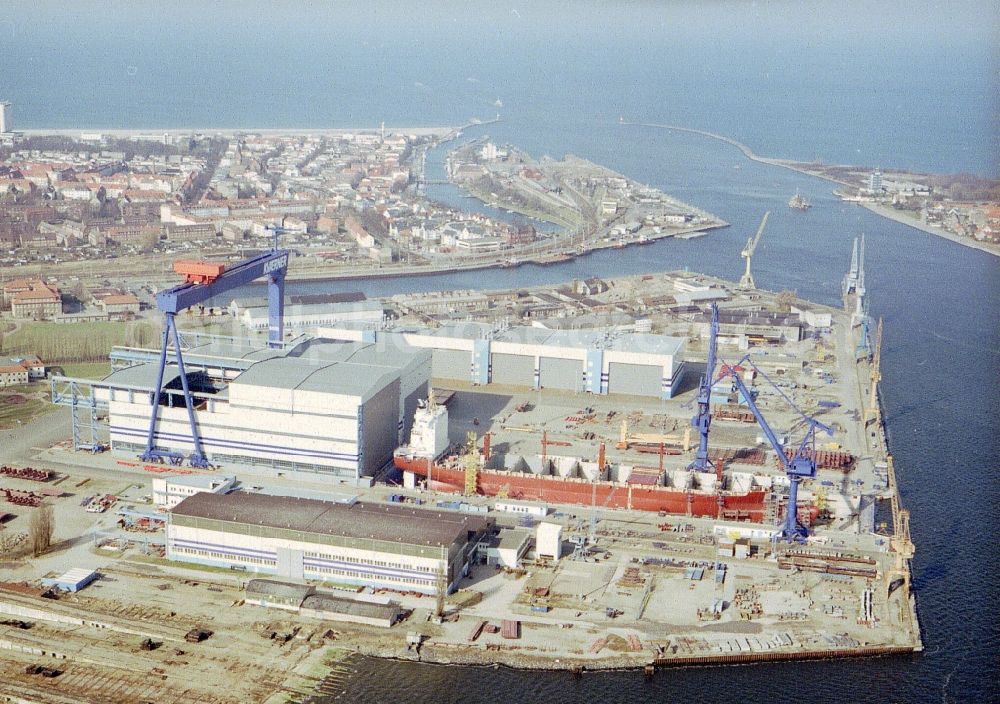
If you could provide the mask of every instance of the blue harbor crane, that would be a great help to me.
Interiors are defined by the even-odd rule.
[[[688,468],[701,472],[709,472],[715,469],[708,457],[708,441],[712,417],[711,412],[711,393],[715,371],[717,351],[717,339],[719,330],[718,307],[713,302],[711,306],[712,314],[710,328],[708,351],[706,370],[700,381],[697,399],[698,409],[696,414],[692,419],[691,423],[698,431],[700,436],[695,458]]]
[[[219,263],[184,261],[175,262],[173,270],[186,276],[184,283],[158,293],[156,299],[158,309],[164,313],[165,319],[155,390],[151,397],[151,413],[146,448],[140,459],[145,461],[168,462],[174,465],[182,464],[185,456],[181,452],[161,449],[156,446],[156,430],[169,345],[173,342],[175,358],[189,420],[193,449],[187,461],[194,467],[207,467],[210,463],[205,455],[194,412],[194,401],[185,369],[180,338],[175,319],[177,313],[203,303],[214,297],[262,278],[267,279],[269,320],[268,347],[280,347],[283,340],[284,283],[289,259],[289,251],[277,248],[275,240],[275,247],[270,251],[245,260],[229,268]]]
[[[820,429],[832,436],[834,432],[832,428],[802,412],[752,361],[748,355],[743,357],[737,365],[723,364],[722,377],[730,376],[761,428],[765,436],[777,455],[782,467],[790,482],[788,503],[783,526],[779,534],[779,538],[790,543],[795,542],[803,543],[808,536],[808,529],[797,518],[797,497],[799,484],[802,479],[816,477],[816,455],[815,440],[816,430]],[[784,447],[767,422],[757,405],[753,396],[735,369],[745,363],[748,364],[774,387],[784,399],[803,419],[808,427],[800,445],[790,459],[786,456]]]

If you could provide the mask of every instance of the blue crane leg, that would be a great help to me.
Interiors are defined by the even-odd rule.
[[[152,461],[158,458],[155,453],[155,442],[154,435],[158,417],[159,397],[162,387],[165,368],[170,328],[170,317],[167,317],[165,322],[159,359],[157,380],[152,397],[151,410],[146,449],[141,458],[145,461]]]
[[[269,276],[268,281],[269,334],[268,339],[270,347],[279,347],[283,340],[284,333],[283,326],[283,309],[285,274],[285,270],[283,269],[278,272]]]
[[[790,480],[789,499],[786,511],[785,519],[783,528],[781,532],[781,538],[788,542],[797,542],[804,543],[808,535],[808,530],[799,523],[797,515],[797,498],[798,488],[800,480],[795,476],[791,476]]]
[[[169,314],[170,326],[173,332],[176,356],[190,426],[193,445],[193,451],[190,457],[190,464],[195,467],[205,467],[209,465],[203,453],[193,406],[193,402],[184,365],[179,336],[173,316]]]
[[[790,480],[789,502],[783,527],[781,531],[781,539],[790,542],[804,542],[808,535],[808,530],[797,521],[797,494],[799,482],[802,477],[814,477],[816,472],[815,454],[815,432],[817,427],[823,429],[832,435],[833,430],[816,419],[803,415],[809,428],[798,450],[790,459],[786,457],[783,446],[767,422],[746,385],[732,367],[728,367],[728,373],[736,385],[776,454],[783,470]],[[813,451],[807,454],[805,451],[811,442]],[[748,357],[744,357],[744,361],[750,361]]]

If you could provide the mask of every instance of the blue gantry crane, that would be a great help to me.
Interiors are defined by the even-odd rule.
[[[709,472],[715,470],[708,456],[708,441],[712,417],[711,412],[711,393],[715,371],[717,352],[717,339],[719,330],[718,307],[714,302],[711,306],[712,313],[706,370],[700,381],[697,402],[698,407],[696,415],[692,419],[691,423],[698,431],[700,436],[695,458],[688,468],[701,472]]]
[[[156,430],[169,345],[173,342],[175,358],[189,420],[193,449],[188,459],[192,467],[205,467],[209,464],[204,452],[194,412],[194,402],[185,369],[180,338],[175,319],[179,312],[205,302],[213,297],[261,278],[266,278],[268,285],[269,328],[268,339],[269,347],[279,347],[283,342],[284,284],[290,253],[276,247],[270,251],[245,260],[229,268],[219,263],[184,261],[175,262],[173,270],[185,276],[185,283],[160,292],[156,296],[157,307],[164,313],[165,319],[155,390],[151,398],[151,412],[146,448],[141,457],[144,461],[168,462],[179,466],[185,459],[181,452],[161,449],[156,446]]]
[[[815,440],[816,430],[821,429],[832,437],[834,430],[828,426],[802,412],[781,389],[767,378],[748,356],[744,356],[737,365],[723,365],[722,377],[729,375],[736,385],[754,416],[768,441],[776,453],[783,470],[790,481],[789,498],[783,525],[779,534],[779,538],[788,542],[804,542],[808,535],[808,530],[797,518],[797,499],[799,483],[804,478],[813,478],[816,473],[816,455]],[[771,384],[803,419],[808,427],[800,445],[790,459],[786,456],[784,447],[762,414],[753,396],[737,372],[737,368],[745,363],[750,365],[754,370]]]

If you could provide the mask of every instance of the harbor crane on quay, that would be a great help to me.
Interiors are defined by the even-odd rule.
[[[713,470],[712,464],[708,457],[708,441],[712,417],[711,412],[711,392],[715,372],[717,353],[717,341],[719,329],[718,306],[712,302],[711,307],[712,311],[706,369],[700,381],[697,399],[698,409],[696,415],[692,418],[691,425],[699,431],[699,443],[694,460],[688,468],[701,472],[708,472]]]
[[[798,504],[798,487],[802,479],[816,477],[816,460],[815,437],[817,428],[831,436],[835,433],[832,428],[805,414],[775,385],[756,366],[747,354],[735,365],[723,364],[720,379],[729,376],[742,396],[768,441],[776,453],[782,468],[789,480],[789,498],[784,521],[778,537],[787,542],[804,542],[808,536],[808,528],[799,522],[797,514]],[[786,454],[785,448],[764,417],[751,393],[737,372],[737,368],[745,363],[750,365],[755,371],[766,379],[799,414],[807,425],[806,433],[799,447],[789,458]]]
[[[752,289],[756,288],[754,280],[751,271],[751,259],[759,243],[769,216],[771,211],[766,211],[756,233],[753,237],[749,238],[745,247],[740,255],[745,259],[746,265],[745,271],[739,283],[741,289]]]
[[[262,278],[267,279],[269,323],[268,344],[271,348],[281,346],[283,339],[284,284],[289,258],[289,250],[278,249],[276,239],[274,247],[271,251],[245,260],[229,268],[221,263],[190,261],[178,261],[174,263],[174,271],[185,276],[185,282],[156,294],[156,302],[165,319],[155,389],[151,397],[151,409],[146,448],[141,457],[142,461],[167,462],[173,465],[181,465],[185,458],[182,452],[161,449],[156,446],[157,426],[163,383],[169,348],[172,343],[190,427],[192,451],[187,459],[192,467],[209,467],[194,412],[194,400],[184,366],[181,341],[175,318],[179,312],[204,303],[214,297]]]

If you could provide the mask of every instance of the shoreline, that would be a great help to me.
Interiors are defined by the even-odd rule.
[[[762,156],[757,154],[748,146],[730,137],[704,130],[673,125],[654,123],[621,121],[622,125],[650,127],[699,135],[724,142],[738,149],[751,161],[787,169],[805,175],[814,177],[843,186],[857,187],[853,184],[839,180],[807,168],[811,164]],[[1000,247],[994,248],[971,238],[959,236],[941,229],[924,225],[894,213],[891,209],[876,203],[858,203],[875,214],[896,222],[967,247],[1000,257]]]
[[[992,247],[982,242],[966,237],[959,236],[945,230],[924,224],[894,212],[892,208],[888,208],[882,205],[874,203],[858,203],[863,207],[878,215],[929,234],[937,236],[963,246],[981,251],[996,257],[1000,257],[1000,246]]]
[[[921,645],[884,645],[825,650],[805,649],[799,652],[763,652],[724,654],[661,656],[654,657],[623,654],[615,657],[596,659],[569,656],[557,657],[506,650],[487,650],[474,646],[442,646],[424,645],[419,655],[407,656],[395,650],[359,647],[350,651],[355,655],[383,660],[441,667],[503,668],[523,672],[565,672],[570,673],[647,672],[650,667],[656,670],[683,667],[720,667],[736,665],[824,660],[828,661],[863,658],[911,656],[922,652]]]
[[[414,267],[383,267],[359,272],[356,267],[344,271],[288,271],[287,281],[315,282],[363,280],[369,278],[395,278],[407,276],[432,276],[460,272],[507,268],[516,269],[524,265],[549,266],[572,261],[599,250],[628,247],[650,243],[665,239],[707,235],[712,231],[729,227],[730,223],[714,216],[714,223],[670,229],[646,235],[646,240],[633,239],[625,240],[597,239],[583,248],[573,247],[572,242],[562,243],[552,242],[553,251],[533,252],[522,256],[515,252],[506,252],[506,256],[476,261]],[[489,120],[467,122],[459,126],[441,127],[385,128],[389,131],[435,137],[444,142],[450,141],[467,129],[500,122],[499,116]],[[245,131],[231,128],[203,131],[179,128],[160,130],[115,129],[100,131],[103,135],[123,137],[206,133],[229,136]],[[381,127],[355,129],[341,128],[329,128],[309,130],[292,130],[276,128],[246,130],[245,133],[276,135],[333,135],[363,132],[378,132]],[[86,132],[86,129],[75,130],[35,128],[20,131],[27,135],[60,135],[71,136],[70,132]],[[473,198],[485,204],[486,200],[479,195],[472,194]],[[154,271],[149,276],[154,280],[159,278]]]
[[[543,256],[520,259],[514,265],[504,260],[485,262],[475,262],[463,265],[432,266],[406,269],[378,269],[361,273],[356,271],[328,273],[316,272],[289,272],[285,281],[315,282],[353,280],[362,280],[372,278],[393,278],[413,276],[434,276],[443,274],[492,269],[516,269],[528,265],[544,267],[566,263],[601,250],[642,246],[659,241],[696,233],[706,235],[712,231],[730,227],[730,223],[721,220],[720,224],[687,228],[648,236],[648,242],[629,241],[622,244],[615,242],[600,242],[584,250],[565,255],[555,252],[548,257]],[[264,285],[254,281],[253,285]]]
[[[381,125],[334,128],[248,128],[232,127],[183,128],[153,128],[141,129],[85,127],[77,128],[25,128],[16,131],[26,136],[70,136],[82,133],[92,133],[115,137],[125,137],[159,135],[179,136],[197,134],[231,135],[240,134],[258,134],[274,136],[335,135],[375,132],[381,132]],[[448,126],[433,126],[411,127],[386,125],[385,129],[387,133],[401,133],[427,136],[446,135],[462,127]],[[477,123],[466,123],[465,127]]]

